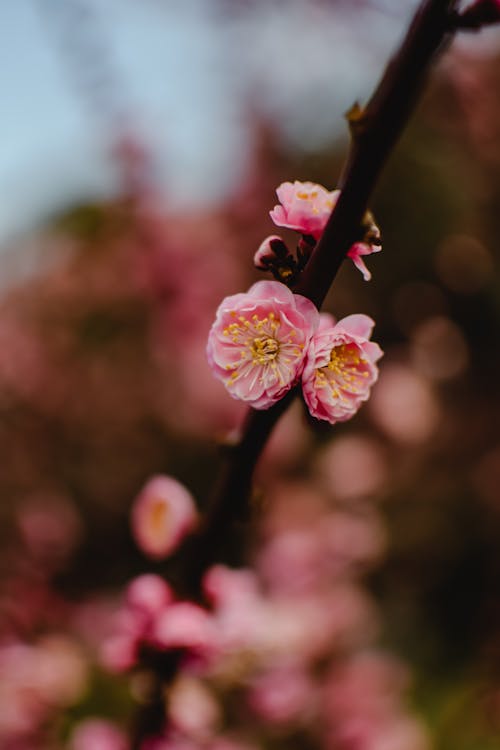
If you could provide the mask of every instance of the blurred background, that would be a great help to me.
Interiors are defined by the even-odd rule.
[[[63,0],[20,0],[0,7],[0,86],[2,109],[0,128],[0,667],[0,737],[6,750],[59,748],[82,718],[97,713],[125,725],[134,699],[125,680],[107,675],[94,656],[111,610],[126,581],[142,571],[164,569],[146,558],[133,543],[128,516],[134,499],[151,474],[168,473],[187,483],[202,508],[218,466],[216,439],[237,425],[243,411],[210,374],[204,354],[207,333],[221,297],[246,289],[258,276],[251,263],[256,247],[274,229],[268,215],[282,180],[312,180],[334,189],[348,143],[343,113],[356,101],[366,101],[418,3],[411,0],[187,0],[179,5],[160,0]],[[287,496],[298,506],[305,485],[330,508],[377,518],[377,552],[357,579],[378,610],[377,643],[404,662],[413,677],[407,701],[425,728],[428,746],[443,750],[488,750],[500,747],[500,291],[498,225],[500,195],[500,35],[495,28],[458,38],[436,69],[423,101],[386,169],[371,206],[383,234],[383,253],[367,259],[374,278],[368,285],[350,264],[344,264],[325,305],[336,317],[362,311],[377,320],[374,337],[386,352],[371,400],[350,423],[332,428],[309,423],[297,404],[278,428],[259,467],[258,486],[265,499],[248,559],[259,559],[259,547],[287,517]],[[343,745],[336,738],[326,748],[412,750],[415,744]],[[264,747],[283,747],[285,733],[266,736]],[[311,741],[297,738],[286,747],[312,747]]]

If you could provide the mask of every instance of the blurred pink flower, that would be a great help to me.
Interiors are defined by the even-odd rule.
[[[393,715],[400,707],[402,692],[408,688],[409,675],[404,665],[391,655],[376,651],[361,652],[333,668],[325,686],[325,715],[335,722],[342,717],[346,719],[351,716],[360,715],[366,719],[377,720],[386,719]]]
[[[153,574],[144,574],[132,580],[127,589],[127,603],[131,608],[142,612],[147,616],[154,616],[158,614],[173,600],[173,594],[169,585],[160,576]]]
[[[304,297],[294,294],[283,284],[273,281],[262,281],[253,285],[247,293],[241,293],[225,298],[217,310],[216,319],[210,332],[207,348],[208,359],[215,376],[223,382],[232,397],[247,402],[257,409],[266,409],[280,399],[299,379],[304,363],[305,353],[318,321],[318,312],[312,303]]]
[[[181,601],[172,604],[156,619],[152,639],[152,644],[161,649],[167,649],[182,650],[185,654],[187,663],[196,666],[209,662],[218,651],[218,635],[213,616],[201,607],[188,601]]]
[[[98,718],[88,718],[78,723],[72,733],[69,745],[69,750],[127,750],[129,743],[124,734],[117,726],[110,721]]]
[[[284,663],[268,670],[258,675],[252,680],[248,696],[248,702],[253,711],[262,719],[270,723],[279,725],[295,723],[311,717],[316,697],[316,687],[311,677],[301,665],[290,663]]]
[[[429,439],[440,423],[441,409],[436,394],[428,380],[403,363],[392,362],[384,367],[382,376],[370,404],[370,408],[373,419],[381,430],[393,440],[410,445],[422,444]]]
[[[270,213],[271,218],[277,226],[293,229],[303,234],[310,235],[317,240],[321,235],[338,198],[340,191],[336,190],[329,192],[323,186],[310,182],[295,181],[294,183],[285,182],[280,185],[276,191],[280,204],[276,205]]]
[[[232,603],[238,604],[244,601],[252,600],[260,595],[258,579],[254,571],[248,568],[238,569],[232,569],[220,564],[211,567],[206,573],[203,579],[203,590],[206,597],[213,606],[217,608]]]
[[[197,516],[195,504],[191,495],[185,487],[172,477],[164,476],[156,476],[149,481],[139,495],[134,504],[131,515],[132,529],[135,539],[141,550],[151,557],[156,558],[163,558],[169,555],[178,545],[183,538],[194,526]]]
[[[302,378],[304,398],[313,417],[334,423],[348,420],[357,412],[363,402],[369,398],[370,388],[378,378],[378,369],[375,363],[383,354],[378,344],[369,341],[374,322],[366,315],[358,314],[349,316],[335,324],[333,318],[327,314],[322,314],[319,329],[310,343]]]
[[[205,575],[203,582],[203,590],[214,611],[214,618],[218,633],[218,645],[222,658],[244,652],[257,650],[256,644],[261,631],[268,629],[268,622],[265,610],[265,600],[260,589],[259,583],[255,572],[249,569],[231,569],[222,565],[216,565],[209,569]],[[224,670],[223,663],[217,665]]]
[[[408,688],[408,675],[403,665],[388,655],[375,651],[359,653],[345,662],[336,665],[326,683],[323,695],[323,710],[327,733],[327,746],[334,746],[342,750],[428,750],[427,737],[420,723],[406,712],[401,695]]]
[[[36,731],[56,712],[73,705],[82,699],[88,686],[88,666],[84,654],[78,645],[69,637],[52,635],[42,638],[31,645],[20,641],[11,641],[0,645],[0,747],[11,748],[23,747],[16,742]]]
[[[138,643],[137,639],[130,634],[126,633],[119,633],[108,638],[102,643],[100,651],[100,660],[103,667],[111,672],[116,673],[126,672],[134,667],[136,663],[138,654],[137,649]]]
[[[102,664],[111,671],[118,672],[126,671],[132,668],[136,663],[141,643],[151,642],[156,621],[173,601],[173,594],[167,583],[159,576],[152,574],[144,574],[132,580],[127,589],[125,605],[116,612],[111,635],[104,639],[100,648]]]
[[[388,469],[386,457],[380,445],[380,440],[361,434],[350,433],[346,435],[338,436],[324,446],[317,459],[315,468],[319,479],[326,491],[342,502],[348,502],[357,501],[361,498],[371,498],[381,492],[388,479]]]
[[[329,572],[328,560],[325,554],[325,546],[320,535],[321,525],[317,524],[301,528],[289,529],[273,534],[261,551],[257,561],[260,573],[272,592],[291,593],[295,594],[309,591],[325,580]]]
[[[101,662],[105,668],[113,672],[122,672],[131,669],[136,663],[140,643],[147,638],[150,633],[153,621],[153,617],[138,609],[127,606],[115,613],[114,627],[112,633],[103,640],[100,649]]]
[[[221,708],[214,694],[207,685],[195,677],[183,673],[176,678],[168,692],[168,714],[169,726],[176,731],[192,739],[203,741],[212,738],[221,720]]]
[[[152,575],[144,575],[134,580],[128,589],[125,604],[116,614],[113,632],[103,643],[101,649],[101,660],[105,667],[112,671],[121,672],[135,667],[143,646],[160,651],[182,651],[184,665],[194,666],[205,665],[217,651],[219,638],[212,615],[200,606],[186,601],[173,601],[170,589],[159,577]]]

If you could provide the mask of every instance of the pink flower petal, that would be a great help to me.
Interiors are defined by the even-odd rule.
[[[302,378],[303,396],[311,414],[316,418],[334,423],[348,420],[357,412],[363,402],[369,398],[371,387],[378,377],[378,370],[375,363],[383,353],[378,345],[368,340],[374,324],[373,320],[365,315],[351,315],[338,322],[335,326],[328,329],[324,323],[313,337],[309,347]]]
[[[304,365],[307,348],[318,323],[319,317],[317,310],[309,300],[293,293],[285,285],[275,281],[260,281],[253,285],[247,294],[234,295],[223,300],[216,314],[216,319],[210,331],[207,347],[207,358],[215,376],[223,382],[232,397],[245,401],[257,409],[268,408],[283,396],[299,379]]]

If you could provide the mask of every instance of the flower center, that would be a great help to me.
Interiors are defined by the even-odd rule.
[[[252,360],[260,364],[266,364],[275,360],[279,353],[280,346],[276,339],[269,337],[257,337],[259,338],[254,338],[251,344],[251,348]]]
[[[147,517],[147,530],[148,536],[152,539],[153,543],[161,543],[164,539],[166,534],[168,534],[171,513],[167,503],[161,498],[159,498],[152,501],[149,513]]]
[[[366,386],[364,381],[369,375],[366,365],[366,360],[356,345],[348,344],[342,344],[331,349],[330,356],[330,361],[323,367],[316,371],[316,383],[318,387],[329,386],[334,397],[345,400],[342,391],[347,391],[352,394],[360,394]]]
[[[284,385],[292,380],[295,375],[298,361],[303,359],[304,343],[295,341],[300,332],[288,325],[288,330],[281,330],[282,322],[279,314],[271,311],[262,318],[256,313],[250,316],[238,315],[236,311],[231,311],[231,315],[235,320],[222,330],[223,336],[227,338],[232,358],[224,367],[230,374],[226,384],[229,388],[242,378],[252,378],[254,383],[270,380]],[[239,351],[239,358],[235,357],[235,346]],[[257,375],[255,370],[261,370]]]
[[[328,370],[339,376],[347,374],[350,369],[353,370],[352,364],[353,366],[359,365],[360,359],[357,353],[352,351],[344,344],[332,348],[330,355],[330,361],[327,366]]]

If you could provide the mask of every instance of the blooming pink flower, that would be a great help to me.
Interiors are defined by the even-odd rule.
[[[363,402],[368,399],[371,386],[376,382],[378,375],[378,369],[375,364],[383,353],[377,344],[368,340],[375,323],[367,316],[359,314],[349,316],[335,324],[333,318],[327,314],[322,314],[319,329],[310,343],[302,379],[304,399],[313,417],[334,423],[348,420],[357,412]]]
[[[253,285],[247,293],[238,294],[225,298],[217,310],[216,319],[210,331],[207,348],[208,360],[215,376],[223,382],[232,397],[247,402],[257,409],[268,408],[282,397],[299,380],[304,364],[306,350],[319,320],[318,313],[312,302],[302,296],[293,294],[285,285],[275,281],[262,281]]]
[[[336,190],[329,192],[323,186],[310,182],[296,182],[284,182],[277,188],[276,192],[281,205],[277,204],[270,213],[271,218],[277,226],[293,229],[303,234],[311,235],[317,240],[321,235],[338,198],[340,191]]]
[[[311,182],[303,182],[295,181],[294,183],[288,182],[283,183],[277,188],[276,192],[281,205],[277,204],[270,213],[273,222],[278,226],[293,229],[303,234],[312,235],[317,241],[321,236],[340,194],[340,190],[328,191],[322,186]],[[380,251],[382,246],[374,242],[357,242],[352,245],[347,254],[367,281],[371,279],[371,274],[361,257]],[[264,251],[265,241],[259,250],[259,260]]]
[[[352,245],[347,254],[347,257],[350,257],[356,267],[362,274],[365,281],[369,281],[372,277],[371,273],[363,261],[362,257],[373,253],[380,252],[382,248],[381,245],[375,245],[364,242],[357,242]]]
[[[185,535],[193,528],[197,517],[195,504],[191,495],[183,485],[171,477],[165,476],[156,476],[148,482],[138,497],[134,505],[131,518],[134,537],[141,550],[151,557],[156,558],[163,558],[169,555],[177,546]]]

